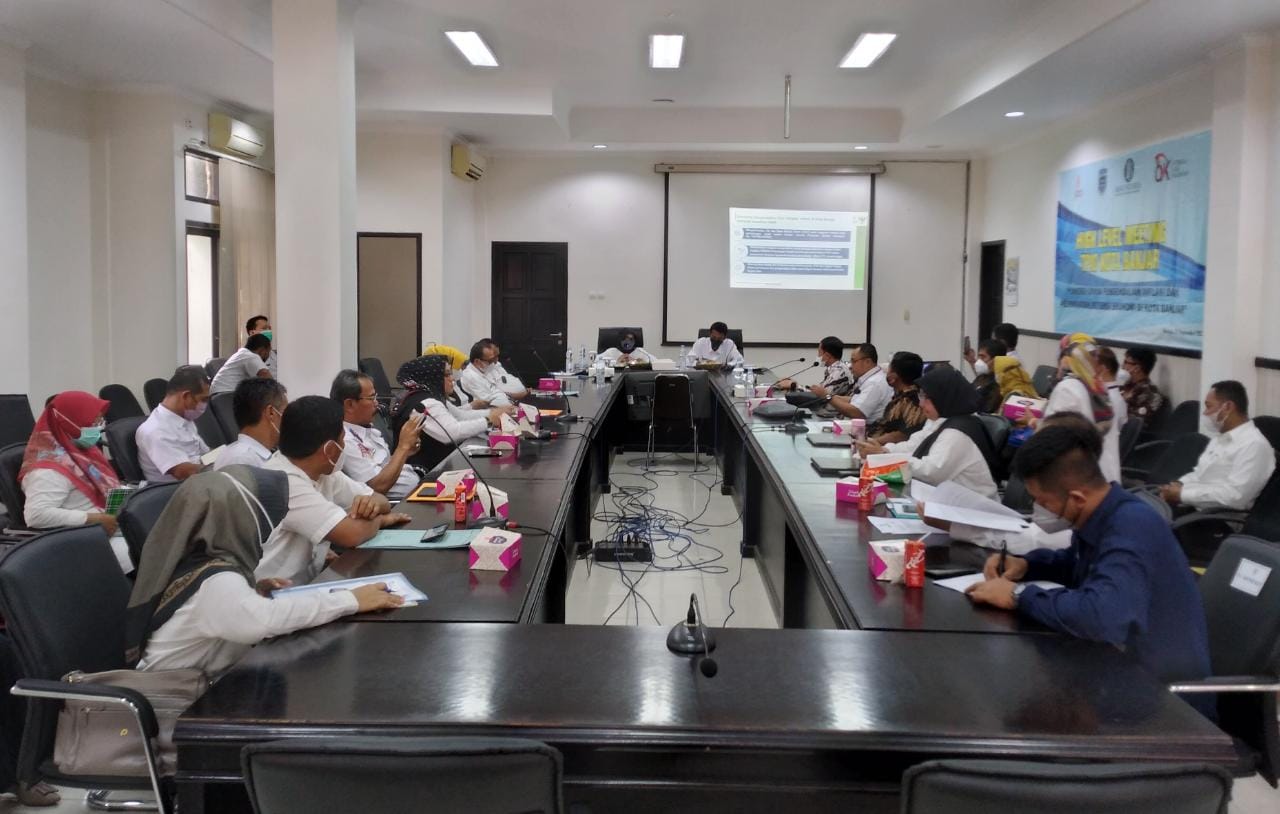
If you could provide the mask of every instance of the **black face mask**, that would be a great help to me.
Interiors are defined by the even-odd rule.
[[[620,349],[625,353],[629,353],[635,350],[636,346],[635,342],[631,340],[625,340],[620,344]]]
[[[718,350],[722,343],[723,343],[723,339],[719,339],[711,338],[711,346],[713,350]]]

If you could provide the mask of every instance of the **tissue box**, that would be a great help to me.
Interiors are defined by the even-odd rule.
[[[508,500],[507,492],[482,484],[476,487],[475,498],[469,505],[469,514],[472,519],[495,515],[504,518],[509,517]],[[491,512],[490,508],[491,501],[494,505]]]
[[[480,529],[470,542],[469,567],[474,570],[509,571],[517,565],[521,558],[521,545],[522,535],[516,532],[499,529]]]
[[[772,385],[754,385],[754,397],[769,397],[773,396],[773,389]]]
[[[676,370],[677,368],[674,360],[668,359],[654,359],[651,364],[652,370],[657,371],[667,371]]]
[[[758,398],[749,398],[746,403],[748,414],[753,413],[755,409],[766,403],[775,402],[785,402],[785,399],[769,397],[760,397]]]
[[[903,582],[905,548],[904,541],[895,540],[893,541],[871,541],[868,545],[868,566],[873,577],[878,581],[893,582]]]
[[[519,432],[500,430],[495,430],[488,437],[488,444],[490,448],[505,451],[513,451],[517,450],[519,441]]]
[[[541,391],[553,391],[557,392],[562,389],[560,381],[554,377],[542,377],[539,380],[537,389]]]
[[[734,398],[745,398],[747,395],[747,389],[745,385],[739,384],[734,386],[733,393]]]
[[[1002,410],[1004,417],[1017,421],[1025,417],[1042,418],[1048,400],[1012,395],[1005,401]]]
[[[526,404],[522,403],[517,405],[520,415],[519,417],[528,421],[533,429],[538,429],[541,419],[540,411],[536,405]]]
[[[837,502],[858,504],[859,478],[851,476],[837,480],[835,485]],[[876,505],[887,502],[891,495],[890,488],[886,483],[876,482],[873,486],[874,501]]]
[[[864,419],[850,419],[848,420],[836,420],[832,422],[832,433],[838,435],[850,435],[860,440],[865,440],[866,432],[866,423]]]
[[[452,496],[459,484],[463,485],[466,494],[470,495],[475,488],[476,478],[474,471],[470,469],[448,471],[441,473],[437,476],[436,487],[436,494]]]

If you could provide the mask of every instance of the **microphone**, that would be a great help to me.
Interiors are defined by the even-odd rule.
[[[472,460],[461,446],[454,439],[442,423],[425,408],[425,402],[419,404],[414,408],[414,412],[421,413],[424,417],[429,418],[439,427],[467,463],[485,489],[489,499],[488,515],[468,522],[468,528],[507,528],[508,520],[493,513],[495,501],[493,492]],[[484,502],[480,501],[483,509]]]
[[[583,419],[579,416],[572,414],[568,396],[562,394],[562,399],[564,403],[564,412],[559,416],[555,417],[554,422],[573,423]],[[552,375],[552,370],[541,357],[537,350],[531,347],[530,349],[532,353],[547,370],[547,375]]]
[[[773,372],[775,366],[779,366],[786,365],[798,362],[802,362],[806,361],[806,357],[801,357],[796,359],[786,360],[778,363],[774,366],[762,366],[756,369],[762,371],[768,371]]]
[[[802,366],[786,376],[779,376],[773,368],[768,368],[775,376],[779,380],[786,378],[793,378],[800,373],[805,371],[811,368],[820,366],[820,362],[814,359],[810,364]],[[784,365],[799,361],[800,362],[807,361],[804,359],[792,360],[780,364]]]
[[[715,647],[714,637],[706,627],[695,594],[691,594],[689,608],[685,621],[676,624],[669,632],[667,639],[667,647],[673,653],[699,656],[698,661],[699,670],[706,678],[713,678],[718,672],[718,663],[708,655]]]

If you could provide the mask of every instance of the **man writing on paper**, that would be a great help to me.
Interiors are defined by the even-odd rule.
[[[1103,441],[1097,430],[1071,421],[1043,426],[1020,450],[1012,465],[1036,502],[1033,520],[1045,531],[1074,528],[1071,547],[1060,551],[1036,550],[1023,557],[992,555],[984,568],[985,581],[969,587],[968,594],[976,602],[1014,611],[1061,633],[1125,648],[1162,681],[1193,680],[1210,675],[1206,617],[1189,565],[1167,523],[1141,500],[1103,478],[1099,465]],[[1212,717],[1213,699],[1200,695],[1187,700]],[[1066,587],[1049,590],[1025,582],[1049,579]]]

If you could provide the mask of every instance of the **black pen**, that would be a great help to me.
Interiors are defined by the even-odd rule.
[[[997,577],[1003,577],[1005,572],[1007,551],[1007,541],[1002,541],[1002,547],[998,564],[997,573]]]

